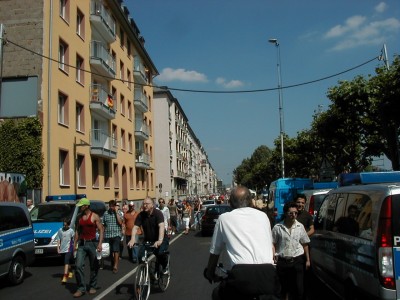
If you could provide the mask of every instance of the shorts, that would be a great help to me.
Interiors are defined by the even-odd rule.
[[[170,222],[172,227],[177,227],[177,216],[170,216]]]
[[[61,255],[65,265],[70,265],[74,263],[73,254],[73,252],[68,252],[64,253],[61,253]]]
[[[116,237],[108,238],[105,239],[105,242],[109,243],[110,247],[110,252],[120,252],[120,247],[121,237],[119,236]]]

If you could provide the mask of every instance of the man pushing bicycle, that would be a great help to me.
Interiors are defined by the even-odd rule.
[[[239,299],[258,299],[262,296],[269,296],[269,299],[279,299],[279,282],[273,262],[273,248],[270,222],[266,214],[252,207],[252,196],[248,188],[241,186],[237,186],[232,190],[229,201],[233,211],[222,214],[217,221],[214,231],[211,243],[209,260],[203,276],[211,282],[222,281],[213,291],[212,300]],[[228,274],[227,278],[220,279],[215,273],[220,254],[225,248],[226,250],[231,268]]]
[[[135,243],[135,237],[139,228],[142,228],[144,239],[144,243],[151,243],[155,248],[153,253],[156,257],[156,270],[158,270],[158,264],[161,264],[163,274],[168,274],[169,271],[167,267],[168,263],[168,258],[166,253],[169,245],[169,240],[165,229],[163,213],[159,210],[155,209],[154,202],[150,197],[146,197],[143,202],[143,210],[138,215],[133,226],[130,240],[128,243],[128,247],[132,248]],[[144,254],[144,248],[140,246],[138,253],[139,262],[141,262]]]

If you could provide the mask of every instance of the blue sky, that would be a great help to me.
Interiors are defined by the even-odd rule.
[[[393,60],[393,54],[400,54],[400,4],[398,0],[377,1],[369,0],[304,0],[300,1],[234,0],[124,0],[145,41],[145,47],[160,73],[154,84],[167,86],[174,89],[184,89],[206,91],[233,91],[267,89],[275,89],[278,83],[277,68],[277,48],[267,40],[275,37],[280,43],[282,87],[294,85],[334,75],[362,64],[380,55],[383,44],[387,47],[389,62]],[[212,166],[224,183],[231,183],[232,171],[260,145],[273,146],[273,141],[279,137],[279,107],[277,90],[243,93],[198,93],[172,90],[172,94],[178,99],[189,121],[191,127],[205,148]],[[319,109],[326,110],[330,104],[326,96],[328,88],[336,85],[341,80],[351,80],[358,75],[374,75],[376,66],[382,66],[383,62],[376,60],[347,73],[315,83],[283,90],[284,132],[294,138],[299,131],[310,128],[313,114]],[[386,161],[385,167],[391,167]]]

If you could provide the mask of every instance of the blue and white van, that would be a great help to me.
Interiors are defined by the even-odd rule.
[[[339,187],[329,191],[318,211],[314,224],[315,232],[311,237],[310,256],[312,269],[316,276],[334,290],[337,294],[346,299],[400,299],[400,172],[372,172],[368,173],[356,173],[342,174],[339,179]]]
[[[294,201],[296,196],[303,193],[305,189],[312,189],[313,185],[312,179],[306,178],[281,178],[272,182],[269,187],[267,208],[268,206],[268,214],[270,218],[273,222],[272,226],[273,225],[281,220],[283,215],[283,208],[285,203],[289,202]]]
[[[21,203],[7,202],[0,202],[0,277],[7,277],[12,284],[19,284],[24,280],[25,272],[25,268],[33,263],[35,259],[34,248],[34,237],[32,225],[26,205]]]
[[[79,194],[77,195],[64,195],[46,196],[46,202],[38,204],[31,210],[30,215],[33,223],[35,247],[35,253],[37,257],[47,256],[45,257],[59,256],[57,249],[57,240],[56,238],[58,230],[63,227],[63,219],[71,219],[71,228],[74,229],[79,212],[79,208],[75,205],[79,199],[87,197],[85,194]],[[106,209],[105,203],[103,201],[95,200],[91,200],[91,210],[97,213],[101,216]]]

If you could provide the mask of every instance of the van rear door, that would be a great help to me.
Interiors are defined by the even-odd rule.
[[[400,299],[400,194],[392,195],[392,206],[393,240],[393,249],[394,263],[393,261],[394,267],[394,276],[396,283],[396,299]]]

